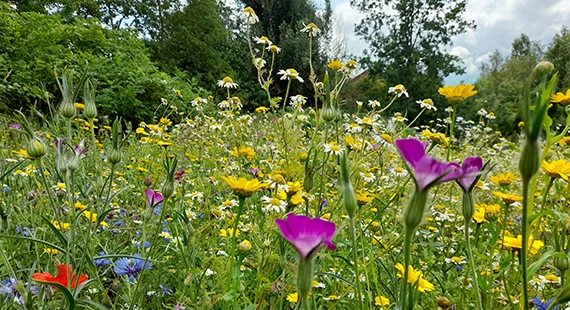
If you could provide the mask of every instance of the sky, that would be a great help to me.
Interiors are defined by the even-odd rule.
[[[512,41],[523,33],[527,34],[531,40],[540,42],[545,45],[549,44],[552,38],[564,25],[570,27],[570,0],[470,0],[463,15],[468,20],[474,20],[477,26],[476,30],[471,30],[453,39],[452,45],[444,47],[446,51],[462,59],[467,74],[460,76],[451,76],[446,78],[446,84],[469,83],[474,83],[479,75],[479,67],[481,63],[486,62],[490,54],[498,50],[504,55],[509,55]],[[364,15],[350,5],[350,0],[332,0],[334,15],[337,24],[334,31],[336,36],[346,39],[348,54],[361,55],[368,45],[354,34],[354,25],[360,21]],[[322,0],[316,0],[317,5],[325,2]]]

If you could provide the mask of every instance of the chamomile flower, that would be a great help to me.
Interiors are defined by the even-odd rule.
[[[246,7],[240,14],[240,18],[248,24],[255,24],[259,22],[259,19],[254,10],[250,7]]]
[[[321,31],[317,26],[315,23],[309,23],[308,25],[304,25],[305,27],[299,31],[303,32],[307,32],[309,35],[314,37],[318,35]]]
[[[283,50],[282,49],[275,45],[271,45],[266,48],[269,52],[274,53],[279,53]]]
[[[418,103],[422,109],[437,111],[437,108],[436,108],[432,99],[428,98],[429,99],[419,100],[415,102]]]
[[[373,173],[369,172],[363,173],[365,172],[360,172],[360,176],[364,179],[365,182],[370,183],[375,181],[376,180],[376,176]]]
[[[301,109],[306,102],[307,98],[302,95],[295,95],[297,96],[292,96],[290,99],[290,105],[296,108]]]
[[[409,94],[408,94],[406,89],[403,84],[399,84],[395,86],[389,88],[388,92],[397,96],[398,98],[404,95],[409,98]]]
[[[344,148],[333,141],[324,145],[324,151],[331,154],[338,155],[342,154]]]
[[[218,81],[217,85],[220,87],[225,88],[237,88],[238,86],[238,84],[234,82],[232,78],[228,76],[227,76],[223,79]]]
[[[379,101],[375,100],[369,100],[368,102],[368,106],[372,108],[376,108],[377,107],[379,108],[381,105]]]
[[[282,75],[281,80],[287,80],[285,79],[292,80],[297,80],[301,83],[305,81],[300,77],[298,72],[294,69],[292,68],[290,68],[286,70],[281,70],[276,74],[281,75]]]
[[[260,58],[255,58],[253,61],[254,65],[257,69],[261,69],[265,67],[266,61],[264,59]]]
[[[272,42],[265,36],[261,36],[263,37],[254,37],[254,39],[255,43],[260,44],[272,46]]]
[[[269,212],[284,212],[286,208],[287,204],[286,202],[280,199],[276,198],[271,198],[267,196],[262,196],[262,200],[265,204],[264,208],[263,206],[263,211],[268,213]]]

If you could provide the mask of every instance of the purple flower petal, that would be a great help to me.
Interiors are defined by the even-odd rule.
[[[145,192],[146,197],[147,201],[147,205],[150,207],[153,207],[157,205],[163,201],[163,197],[161,194],[154,191],[150,189],[146,189]]]
[[[311,218],[302,215],[288,214],[286,220],[280,219],[276,219],[275,222],[282,234],[284,238],[292,244],[300,254],[302,260],[309,260],[322,248],[326,245],[331,250],[335,250],[336,246],[331,242],[336,230],[336,226],[334,223],[323,220],[319,218]]]
[[[460,169],[460,177],[458,180],[459,185],[463,188],[464,191],[468,191],[472,188],[473,184],[477,178],[478,174],[481,170],[483,166],[483,161],[481,157],[467,157],[464,161]]]
[[[414,139],[399,139],[395,141],[398,148],[402,156],[410,166],[414,169],[416,169],[417,165],[420,160],[426,156],[425,148],[421,141]]]

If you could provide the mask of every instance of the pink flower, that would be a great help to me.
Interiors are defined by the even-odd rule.
[[[302,215],[288,214],[286,220],[280,219],[276,219],[275,221],[284,238],[288,241],[296,248],[300,255],[302,261],[311,260],[316,254],[320,250],[326,245],[331,250],[336,250],[336,246],[331,242],[336,230],[336,226],[334,223],[317,218],[311,218]]]
[[[147,201],[147,205],[151,208],[157,205],[163,201],[163,197],[161,194],[150,189],[146,189],[145,192],[146,197]]]
[[[481,157],[467,157],[459,169],[459,173],[461,177],[457,179],[457,182],[464,191],[467,192],[472,190],[477,180],[480,175],[480,172],[483,167],[483,161]]]
[[[434,185],[456,179],[460,177],[459,166],[457,163],[449,163],[441,162],[426,154],[424,144],[419,140],[411,138],[412,139],[400,139],[395,141],[398,148],[403,158],[414,171],[414,177],[418,190],[422,191]]]

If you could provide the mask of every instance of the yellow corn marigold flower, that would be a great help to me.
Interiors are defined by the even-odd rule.
[[[372,194],[366,191],[361,190],[357,190],[355,193],[355,195],[358,205],[362,206],[370,202],[374,199],[375,196]]]
[[[505,236],[502,242],[503,246],[506,248],[513,250],[521,249],[522,247],[522,235],[517,235],[517,237],[515,238],[507,236]],[[544,245],[544,243],[540,240],[536,240],[531,236],[529,236],[528,245],[527,245],[529,252],[530,255],[534,255],[538,253],[538,252]]]
[[[333,70],[338,70],[342,68],[343,66],[342,62],[341,62],[338,60],[333,60],[327,64],[328,68],[332,69]]]
[[[408,266],[408,277],[407,282],[415,286],[417,286],[417,290],[421,292],[429,292],[435,290],[435,286],[431,283],[423,278],[423,275],[421,271],[415,271],[412,266]],[[405,272],[404,266],[398,262],[395,267],[399,272],[397,276],[402,278]]]
[[[261,113],[264,114],[270,110],[271,109],[263,106],[261,106],[255,109],[256,114],[257,113]]]
[[[74,106],[78,109],[84,109],[85,105],[81,103],[76,103],[78,102],[74,103]]]
[[[293,294],[288,294],[286,298],[286,300],[292,303],[297,303],[298,301],[298,293],[291,293]]]
[[[243,198],[251,196],[255,192],[264,187],[267,187],[267,184],[259,182],[258,179],[247,180],[246,178],[241,178],[237,179],[233,176],[223,176],[221,177],[232,189],[234,194],[238,196]]]
[[[384,307],[385,306],[389,306],[390,304],[390,300],[387,298],[383,296],[376,296],[374,299],[375,304],[376,306],[380,306]]]
[[[493,191],[493,194],[497,197],[501,198],[502,199],[504,203],[511,204],[518,201],[522,201],[524,197],[513,194],[506,194],[501,192],[495,191]]]
[[[551,102],[554,103],[558,103],[564,106],[570,104],[570,89],[567,89],[566,93],[561,92],[557,92],[557,93],[551,96]]]
[[[233,228],[229,228],[225,229],[221,229],[219,235],[221,237],[232,237],[234,236],[234,232]],[[238,237],[240,234],[240,230],[238,229],[237,228],[235,237]]]
[[[485,216],[485,208],[480,206],[478,206],[476,205],[475,211],[473,215],[473,219],[476,223],[480,224],[481,223],[488,222]]]
[[[568,174],[570,174],[570,162],[567,162],[563,160],[557,160],[550,163],[549,163],[545,161],[542,162],[541,166],[545,173],[552,178],[561,178],[567,181],[568,181]]]
[[[70,223],[62,222],[54,220],[52,220],[51,223],[57,230],[69,230],[71,226],[71,224]]]
[[[457,104],[461,103],[468,98],[474,96],[477,92],[472,85],[468,84],[461,84],[454,86],[445,86],[438,89],[439,94],[445,96],[450,104]]]
[[[515,182],[518,176],[511,172],[507,172],[509,173],[501,173],[497,176],[492,176],[490,177],[490,181],[495,184],[501,186],[508,186]]]
[[[256,151],[252,148],[251,147],[242,146],[238,149],[237,147],[234,147],[232,151],[230,151],[230,154],[235,157],[245,157],[250,160],[254,159],[256,154]]]
[[[59,254],[60,251],[54,248],[44,248],[44,251],[43,252],[51,255],[55,255]]]

